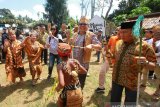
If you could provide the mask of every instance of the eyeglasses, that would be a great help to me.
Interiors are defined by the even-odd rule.
[[[80,23],[78,24],[82,26],[83,25],[89,25],[85,23]]]

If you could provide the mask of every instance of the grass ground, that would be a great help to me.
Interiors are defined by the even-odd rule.
[[[9,86],[5,86],[6,82],[7,84],[5,71],[4,66],[4,64],[0,64],[0,84],[2,84],[2,87],[0,87],[0,107],[56,107],[56,102],[58,95],[57,93],[52,96],[47,100],[46,99],[49,92],[54,83],[54,79],[52,78],[51,82],[46,80],[48,71],[47,66],[48,65],[43,65],[43,72],[41,77],[42,79],[38,81],[38,83],[37,85],[33,87],[31,84],[31,76],[29,70],[28,64],[29,63],[25,62],[25,66],[27,75],[26,76],[23,83],[18,83],[19,80],[17,80],[17,83],[13,85]],[[105,93],[98,94],[93,91],[98,87],[98,76],[100,68],[100,64],[92,62],[90,64],[90,68],[89,70],[90,76],[88,77],[87,78],[85,87],[83,91],[84,95],[84,99],[83,106],[86,107],[104,107],[109,100],[110,98],[109,92],[110,88],[111,78],[112,69],[110,69],[108,73],[106,75],[106,85],[105,83],[106,88]],[[141,103],[146,102],[150,103],[152,102],[151,95],[155,90],[155,80],[150,80],[146,89],[141,89],[140,96],[140,101]],[[55,66],[53,72],[52,76],[54,77],[57,76]],[[95,57],[93,56],[91,60],[91,61],[95,61]]]

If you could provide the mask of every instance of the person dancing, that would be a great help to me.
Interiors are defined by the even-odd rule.
[[[30,71],[30,72],[32,76],[32,85],[35,85],[38,79],[40,79],[41,72],[42,72],[41,57],[41,53],[44,47],[36,40],[38,35],[39,34],[35,31],[32,31],[29,37],[28,37],[24,40],[22,44],[23,44],[25,52],[27,53],[29,63]],[[37,79],[35,79],[35,77],[37,74]]]
[[[10,31],[9,34],[9,41],[7,38],[4,42],[4,49],[6,52],[6,61],[5,66],[8,82],[9,80],[10,84],[15,83],[16,78],[18,77],[20,78],[20,82],[24,81],[23,80],[23,77],[27,76],[26,75],[22,61],[22,48],[20,44],[22,43],[16,39],[16,36],[14,31]]]
[[[72,59],[68,58],[70,57],[71,50],[71,46],[65,43],[59,43],[58,48],[58,53],[62,60],[62,61],[57,67],[58,74],[58,78],[59,82],[56,88],[57,91],[60,91],[60,89],[63,89],[58,99],[57,103],[58,107],[82,107],[83,97],[82,93],[78,76],[79,73],[82,74],[86,73],[88,71],[82,66],[81,66],[77,59]]]

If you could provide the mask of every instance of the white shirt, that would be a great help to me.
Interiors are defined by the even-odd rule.
[[[157,63],[160,64],[160,40],[159,40],[155,42],[155,44],[157,51],[156,50]]]
[[[50,53],[57,55],[58,54],[57,49],[58,49],[58,43],[59,43],[59,39],[61,39],[62,37],[60,34],[57,35],[57,37],[52,37],[52,36],[50,36],[47,38],[47,40],[46,40],[46,44],[50,44],[49,51],[50,51]],[[49,38],[51,38],[49,42]],[[58,37],[58,38],[57,38]]]
[[[145,40],[148,44],[152,45],[153,41],[153,38]]]

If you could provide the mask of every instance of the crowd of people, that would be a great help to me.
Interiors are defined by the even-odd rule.
[[[91,58],[91,54],[92,50],[96,50],[97,59],[96,62],[100,62],[100,54],[102,54],[103,62],[99,71],[99,86],[94,91],[98,93],[101,92],[105,92],[105,76],[109,68],[113,68],[112,75],[112,79],[110,89],[110,99],[111,105],[121,105],[122,95],[123,89],[125,89],[125,98],[124,105],[131,105],[135,106],[137,99],[137,88],[139,84],[141,88],[147,86],[147,79],[151,76],[156,78],[157,82],[157,89],[153,95],[153,99],[160,99],[160,32],[160,25],[156,25],[151,29],[144,29],[145,35],[142,42],[142,50],[140,50],[140,39],[134,36],[132,32],[132,29],[135,23],[135,21],[124,22],[116,29],[116,33],[110,37],[109,41],[104,41],[102,34],[102,30],[100,29],[96,32],[89,30],[89,21],[86,17],[82,17],[79,21],[78,25],[76,25],[72,32],[67,27],[65,23],[62,24],[60,32],[57,25],[53,25],[50,29],[46,30],[46,26],[42,25],[36,29],[31,31],[28,36],[23,36],[21,32],[10,29],[3,28],[1,49],[2,53],[2,62],[5,62],[5,68],[8,80],[10,84],[14,84],[16,82],[16,78],[20,78],[20,82],[23,82],[23,78],[27,75],[24,69],[23,60],[26,55],[29,63],[30,72],[32,77],[32,85],[35,86],[42,73],[42,63],[44,60],[44,64],[48,65],[48,75],[47,80],[51,80],[53,68],[56,60],[57,68],[58,80],[58,84],[56,88],[56,92],[62,90],[57,102],[58,107],[81,107],[83,100],[83,94],[82,92],[85,86],[86,79],[89,69],[89,63]],[[140,85],[138,80],[139,78],[138,73],[142,74],[142,79]],[[138,55],[141,51],[141,56]]]

